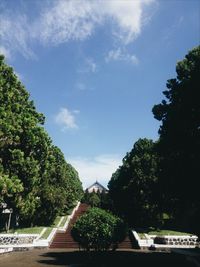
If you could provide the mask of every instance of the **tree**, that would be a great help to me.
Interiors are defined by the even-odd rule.
[[[160,104],[153,106],[153,111],[154,117],[162,123],[159,130],[160,137],[158,147],[159,157],[162,159],[161,164],[161,182],[163,194],[166,201],[165,206],[177,220],[177,224],[184,226],[191,227],[191,223],[195,225],[196,229],[200,234],[200,219],[198,214],[200,214],[200,196],[199,192],[200,170],[200,103],[199,98],[200,76],[200,45],[189,52],[182,61],[178,62],[176,67],[177,77],[167,81],[167,88],[163,93],[165,97]]]
[[[112,210],[112,200],[110,199],[110,195],[104,190],[103,190],[100,195],[100,208],[107,210]]]
[[[148,226],[155,222],[157,217],[158,211],[158,200],[159,196],[157,190],[157,183],[158,179],[157,174],[157,161],[158,161],[154,143],[152,140],[144,139],[139,139],[134,145],[133,149],[128,153],[123,160],[123,165],[119,167],[113,175],[108,185],[110,197],[111,197],[115,211],[120,215],[132,226]]]
[[[90,208],[85,214],[80,217],[74,225],[72,229],[72,236],[80,245],[82,247],[88,251],[92,249],[96,251],[103,251],[108,249],[112,246],[116,247],[118,242],[122,241],[124,239],[126,231],[123,222],[117,217],[101,209],[97,208]]]
[[[92,206],[90,207],[99,207],[101,201],[100,198],[97,193],[93,192],[91,193],[90,194],[88,204]]]
[[[29,95],[14,73],[13,69],[4,63],[4,57],[0,55],[0,137],[0,162],[4,174],[10,182],[10,185],[15,184],[15,181],[20,181],[21,187],[17,194],[8,195],[4,195],[4,200],[8,205],[8,207],[13,209],[14,213],[21,213],[21,218],[34,215],[38,202],[36,189],[38,188],[40,178],[39,175],[39,158],[37,158],[36,153],[39,155],[41,151],[37,145],[40,141],[40,147],[42,143],[40,139],[38,143],[37,135],[34,134],[40,126],[38,126],[44,123],[44,116],[41,114],[36,112],[33,102],[29,100]],[[11,186],[13,191],[15,189]]]
[[[89,201],[90,194],[88,190],[89,189],[86,189],[83,195],[83,197],[81,201],[83,202],[81,203],[87,203],[88,205]]]
[[[81,200],[83,196],[83,190],[81,181],[80,181],[78,173],[72,165],[68,163],[66,163],[66,189],[68,189],[64,192],[66,192],[66,204],[65,209],[67,209],[67,210],[71,208],[76,204],[77,200]]]
[[[17,194],[18,194],[24,190],[23,186],[20,180],[15,176],[12,177],[12,179],[10,179],[9,175],[4,174],[2,170],[3,169],[1,165],[0,166],[0,203],[5,203],[5,200],[8,198],[17,198]]]
[[[54,146],[51,139],[45,130],[43,126],[45,120],[43,114],[37,112],[33,102],[29,98],[28,93],[15,74],[12,68],[7,65],[4,61],[4,57],[0,55],[0,201],[7,204],[8,208],[12,208],[14,215],[20,216],[20,223],[26,225],[52,222],[56,215],[60,213],[74,205],[76,201],[81,199],[82,193],[82,186],[76,171],[71,165],[66,162],[63,154],[60,149]]]
[[[91,206],[92,207],[99,207],[101,203],[100,193],[99,195],[99,193],[94,191],[90,193],[89,194],[88,189],[86,189],[86,191],[84,193],[82,200],[82,202],[87,204]]]

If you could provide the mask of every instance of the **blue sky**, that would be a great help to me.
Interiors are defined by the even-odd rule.
[[[45,127],[52,139],[54,144],[61,148],[66,158],[78,171],[84,187],[88,186],[96,180],[106,186],[112,174],[121,163],[122,159],[138,139],[146,137],[156,140],[158,136],[159,123],[154,119],[151,111],[152,107],[163,99],[162,92],[165,88],[166,80],[176,76],[175,69],[176,63],[184,58],[188,51],[200,43],[200,0],[194,0],[107,0],[80,0],[67,1],[51,0],[0,0],[0,52],[4,54],[8,63],[13,66],[16,73],[25,86],[39,111],[45,114],[46,118]]]

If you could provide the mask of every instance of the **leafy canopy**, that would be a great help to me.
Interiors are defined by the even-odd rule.
[[[159,130],[160,138],[158,146],[159,156],[161,159],[161,173],[160,178],[162,186],[162,190],[169,210],[178,221],[180,225],[186,224],[189,228],[193,217],[194,224],[200,224],[200,195],[199,193],[200,169],[200,103],[199,98],[200,94],[199,90],[200,86],[200,45],[189,52],[182,61],[178,62],[176,67],[177,77],[167,81],[167,88],[163,93],[165,97],[160,104],[153,106],[153,111],[154,117],[162,123]],[[200,232],[199,225],[197,230]]]
[[[139,139],[134,145],[133,149],[124,157],[123,161],[123,165],[119,167],[113,175],[108,185],[109,191],[110,196],[113,201],[114,208],[115,212],[119,213],[130,225],[138,226],[151,224],[155,219],[158,207],[156,194],[158,177],[157,178],[158,161],[157,154],[155,150],[155,145],[153,141],[145,138],[143,139]]]
[[[8,208],[13,208],[14,217],[20,217],[20,223],[25,225],[51,223],[58,213],[62,213],[73,206],[77,200],[80,200],[82,195],[82,186],[76,171],[71,165],[66,162],[63,154],[59,148],[53,145],[51,139],[43,126],[45,120],[43,114],[37,112],[35,107],[33,101],[29,99],[29,94],[15,74],[12,68],[7,65],[4,61],[4,57],[0,55],[0,201],[7,204]]]

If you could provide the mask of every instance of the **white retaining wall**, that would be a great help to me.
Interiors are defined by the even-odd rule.
[[[59,226],[64,218],[62,217],[57,227],[52,229],[52,230],[50,234],[47,239],[40,239],[40,238],[46,230],[46,228],[44,228],[40,234],[16,234],[18,233],[12,234],[0,234],[0,254],[13,251],[14,248],[20,248],[41,247],[48,247],[52,241],[58,229],[60,231],[65,231],[67,228],[71,219],[78,208],[79,208],[80,202],[78,202],[76,206],[73,210],[71,215],[69,215],[65,224],[63,227],[59,227]]]
[[[143,247],[149,247],[153,245],[153,240],[149,238],[148,237],[147,235],[145,239],[141,239],[137,233],[137,232],[133,230],[132,233],[137,243],[137,244],[140,248]]]
[[[57,231],[61,231],[65,232],[68,226],[71,219],[72,218],[79,207],[80,206],[80,202],[78,202],[76,206],[73,210],[71,214],[72,215],[69,215],[66,221],[64,226],[63,227],[59,227],[59,226],[64,218],[61,218],[60,222],[58,223],[58,227],[54,228],[53,229],[47,239],[38,239],[34,242],[33,246],[36,247],[48,247],[51,243],[52,242],[55,235]]]
[[[152,248],[150,247],[159,248],[194,248],[199,245],[198,244],[197,239],[198,241],[198,237],[194,235],[186,235],[180,236],[170,235],[160,236],[144,234],[145,238],[140,238],[136,231],[133,230],[132,233],[137,243],[140,248]]]

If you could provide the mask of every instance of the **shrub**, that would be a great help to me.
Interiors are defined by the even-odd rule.
[[[97,208],[90,208],[85,214],[80,217],[74,225],[72,229],[72,235],[74,239],[78,242],[80,246],[88,251],[92,249],[96,251],[103,251],[107,250],[112,247],[114,250],[117,246],[117,244],[123,240],[126,234],[126,229],[121,219],[104,210]]]

